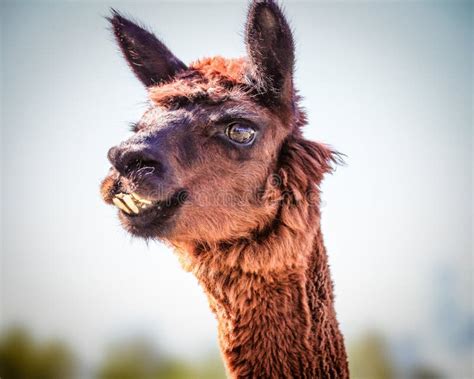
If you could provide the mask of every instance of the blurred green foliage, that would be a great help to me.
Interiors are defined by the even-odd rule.
[[[186,362],[181,360],[162,356],[157,351],[147,340],[134,338],[112,345],[97,368],[85,378],[94,377],[98,379],[222,379],[226,377],[223,364],[217,354],[210,355],[208,359],[195,363]],[[49,341],[45,343],[39,343],[23,328],[15,327],[7,330],[0,338],[0,378],[5,379],[72,379],[78,377],[78,370],[79,366],[75,357],[64,343],[57,341]]]
[[[23,329],[16,327],[6,332],[0,339],[0,377],[7,379],[70,379],[74,377],[77,365],[74,357],[70,350],[62,343],[58,341],[51,341],[45,344],[39,344]]]
[[[393,365],[390,358],[385,340],[381,336],[376,333],[368,333],[353,343],[349,345],[348,353],[349,355],[349,365],[352,379],[393,379],[395,378]]]
[[[111,347],[97,373],[96,379],[207,379],[220,379],[225,378],[225,372],[222,363],[218,357],[210,359],[198,364],[192,364],[175,359],[163,357],[145,340],[139,339],[135,339],[116,344]]]
[[[433,368],[424,366],[420,366],[412,369],[411,372],[410,379],[442,379],[443,377],[438,371]]]
[[[407,367],[404,369],[396,366],[396,364],[393,360],[393,356],[389,349],[387,341],[381,334],[372,331],[366,333],[356,340],[349,344],[348,350],[350,374],[352,379],[441,379],[444,377],[433,367],[423,366]]]

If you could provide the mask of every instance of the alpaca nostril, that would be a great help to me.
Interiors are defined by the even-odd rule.
[[[157,161],[148,159],[138,158],[133,158],[135,159],[131,159],[128,163],[127,162],[123,169],[124,173],[122,174],[127,175],[129,175],[135,172],[139,172],[141,170],[151,173],[155,172],[158,169],[159,165]]]
[[[162,172],[162,166],[159,161],[155,159],[151,154],[144,150],[128,150],[117,147],[112,147],[108,153],[108,159],[116,170],[123,176],[131,176],[137,173],[144,175],[157,174]]]

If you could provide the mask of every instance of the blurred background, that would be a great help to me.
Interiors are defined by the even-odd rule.
[[[115,46],[105,18],[112,6],[151,27],[184,62],[218,54],[231,57],[244,55],[243,32],[247,2],[73,1],[1,1],[1,238],[0,375],[2,379],[59,378],[135,379],[178,378],[225,378],[218,351],[215,320],[193,275],[183,272],[173,252],[161,244],[133,239],[120,228],[114,209],[101,202],[98,185],[108,169],[106,150],[129,135],[129,122],[136,121],[145,108],[146,92],[130,71]],[[347,155],[347,164],[324,181],[322,221],[335,287],[337,313],[347,342],[352,377],[362,379],[473,378],[474,324],[472,275],[473,271],[473,155],[472,99],[473,83],[473,3],[453,1],[334,1],[300,2],[286,0],[284,6],[295,32],[297,47],[296,81],[309,115],[306,137],[328,143]]]

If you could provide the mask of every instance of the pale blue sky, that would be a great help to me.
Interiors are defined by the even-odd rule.
[[[2,169],[1,326],[22,322],[41,336],[62,336],[72,343],[86,359],[95,359],[112,337],[143,332],[174,353],[191,357],[216,348],[215,323],[204,295],[191,275],[183,272],[171,251],[162,245],[132,239],[119,226],[114,209],[103,204],[99,196],[99,183],[107,170],[106,150],[128,135],[128,123],[137,119],[144,108],[145,92],[119,55],[104,18],[110,5],[146,23],[185,62],[208,55],[241,56],[244,52],[242,35],[247,3],[93,1],[83,2],[2,1],[1,107]],[[472,51],[472,5],[467,2],[286,2],[285,9],[294,29],[297,46],[296,80],[309,115],[306,137],[328,143],[347,155],[347,164],[324,182],[323,227],[335,285],[337,309],[344,333],[351,338],[368,329],[377,328],[389,336],[412,336],[425,354],[451,374],[467,375],[470,366],[466,351],[457,354],[448,349],[433,317],[440,302],[439,277],[452,276],[454,289],[448,294],[464,316],[472,307]]]

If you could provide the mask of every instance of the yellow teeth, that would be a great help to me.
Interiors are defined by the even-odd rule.
[[[112,200],[115,205],[120,209],[126,213],[129,214],[131,213],[129,209],[127,207],[119,198],[115,197]]]
[[[134,193],[130,194],[137,200],[145,204],[151,205],[149,204],[153,203],[149,200],[144,199],[139,196],[138,194]]]
[[[123,200],[128,207],[136,214],[140,213],[139,212],[139,210],[134,201],[130,195],[125,195],[123,198]]]
[[[133,213],[136,214],[140,213],[140,211],[145,209],[152,204],[152,201],[142,198],[138,194],[134,193],[130,194],[122,193],[118,193],[112,200],[115,205],[120,209],[126,213],[129,214]]]

